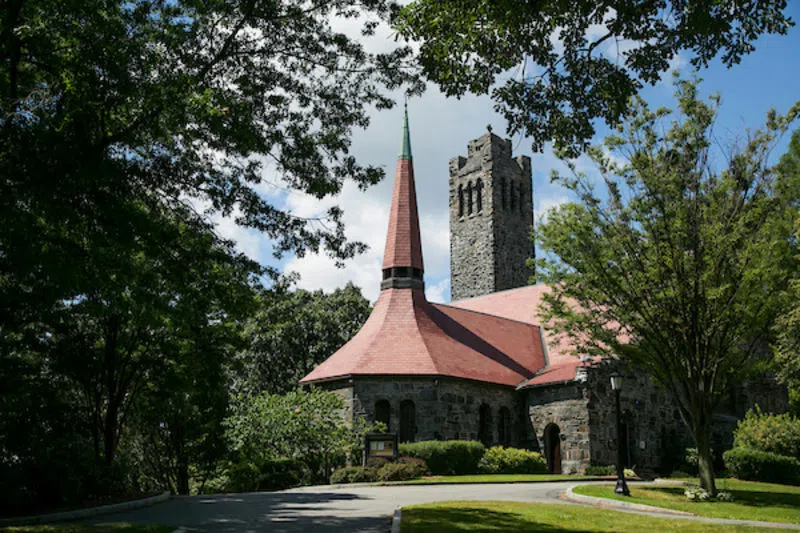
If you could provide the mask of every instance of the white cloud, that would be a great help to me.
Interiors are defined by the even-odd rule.
[[[435,284],[426,284],[426,297],[428,301],[439,303],[444,302],[449,302],[450,298],[450,278],[446,278]]]

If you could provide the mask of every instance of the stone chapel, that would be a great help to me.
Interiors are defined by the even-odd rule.
[[[489,132],[468,143],[467,154],[449,160],[449,196],[451,287],[452,301],[448,304],[428,303],[424,291],[424,268],[407,111],[403,123],[401,151],[397,163],[382,269],[381,293],[367,322],[351,340],[301,380],[343,395],[350,417],[382,421],[404,441],[465,439],[535,449],[545,454],[550,472],[579,473],[590,465],[615,464],[618,445],[623,447],[627,465],[644,472],[663,469],[670,454],[692,444],[678,412],[668,397],[645,376],[628,370],[622,396],[623,442],[617,443],[610,375],[615,364],[578,357],[544,328],[537,310],[547,285],[527,285],[532,274],[525,262],[535,254],[529,233],[533,222],[533,193],[530,157],[512,155],[511,142]],[[735,391],[725,408],[715,415],[715,438],[718,445],[729,445],[734,424],[757,401],[765,411],[785,412],[788,398],[765,375],[763,383],[752,383]]]

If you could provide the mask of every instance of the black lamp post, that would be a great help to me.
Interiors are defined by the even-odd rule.
[[[616,412],[617,442],[617,449],[618,453],[617,462],[617,482],[614,493],[629,496],[630,493],[625,480],[624,471],[624,450],[622,445],[623,439],[621,428],[621,419],[620,394],[623,387],[623,376],[615,372],[611,377],[611,386],[615,396]]]

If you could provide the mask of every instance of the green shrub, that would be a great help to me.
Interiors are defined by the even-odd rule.
[[[408,457],[405,456],[397,458],[397,464],[405,464],[412,465],[417,470],[418,474],[416,477],[427,475],[429,473],[429,469],[424,459],[413,457]]]
[[[371,467],[379,468],[391,462],[389,459],[382,457],[369,457],[366,462],[366,466]]]
[[[364,482],[373,482],[378,480],[378,469],[374,467],[355,466],[339,468],[338,470],[334,471],[330,478],[330,483],[333,484],[359,483]]]
[[[771,415],[762,413],[759,407],[748,412],[744,420],[740,421],[734,433],[734,448],[743,447],[800,459],[800,419],[796,418],[789,414]]]
[[[616,467],[613,465],[593,465],[585,468],[585,475],[596,476],[611,476],[616,474]]]
[[[227,479],[224,485],[224,490],[228,492],[245,492],[278,490],[300,486],[307,483],[310,478],[310,471],[299,461],[287,458],[279,458],[265,461],[242,460],[232,465],[228,472]]]
[[[401,455],[423,459],[426,463],[431,473],[435,475],[456,475],[473,474],[478,472],[478,463],[484,454],[485,448],[480,442],[474,441],[427,441],[412,443],[403,443],[399,445],[399,451]]]
[[[530,474],[543,473],[547,471],[546,461],[539,453],[517,448],[505,448],[501,446],[496,446],[488,449],[478,463],[479,472],[486,474]]]
[[[723,457],[726,467],[731,475],[739,479],[791,484],[800,484],[800,462],[795,458],[743,447],[738,447],[725,452]]]
[[[410,463],[390,463],[383,466],[378,470],[377,475],[378,481],[404,481],[417,478],[422,475],[418,464]]]

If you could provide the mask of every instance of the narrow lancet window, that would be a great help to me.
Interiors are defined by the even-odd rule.
[[[483,183],[479,178],[476,183],[476,189],[477,211],[478,213],[482,213],[482,207]]]
[[[463,184],[458,186],[458,216],[463,218],[464,212],[464,191]]]
[[[473,214],[473,189],[472,184],[470,181],[467,185],[467,214],[469,215]]]

